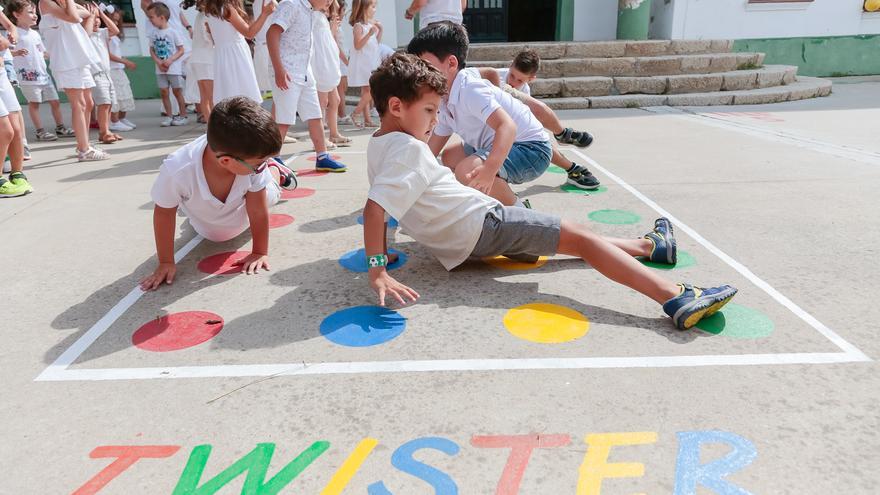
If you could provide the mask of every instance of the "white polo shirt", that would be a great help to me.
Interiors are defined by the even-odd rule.
[[[500,108],[508,114],[517,126],[516,142],[540,141],[545,143],[548,139],[543,127],[527,106],[481,77],[476,69],[465,69],[458,73],[448,95],[444,100],[439,113],[438,123],[433,132],[439,136],[450,136],[454,133],[460,136],[463,142],[477,149],[491,150],[494,141],[495,131],[485,123],[489,117]]]
[[[163,208],[180,207],[189,219],[191,226],[203,237],[216,242],[221,242],[234,238],[250,226],[245,204],[245,197],[248,192],[257,192],[266,188],[272,183],[273,178],[267,169],[258,174],[236,176],[230,191],[225,202],[220,201],[211,192],[204,174],[202,159],[207,146],[207,136],[203,135],[169,155],[164,161],[151,191],[151,195],[155,204]]]
[[[460,0],[428,0],[427,4],[419,11],[419,27],[421,29],[434,22],[449,21],[459,25],[463,24],[463,15]]]

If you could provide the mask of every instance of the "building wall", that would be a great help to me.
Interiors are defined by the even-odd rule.
[[[618,7],[618,0],[574,0],[574,41],[611,40],[616,39]]]

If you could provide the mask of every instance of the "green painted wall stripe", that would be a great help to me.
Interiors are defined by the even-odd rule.
[[[557,17],[555,39],[559,41],[572,41],[574,36],[573,32],[574,28],[574,0],[558,0],[557,5]]]
[[[832,77],[880,74],[880,35],[857,35],[853,36],[758,39],[736,40],[733,51],[746,52],[766,52],[766,64],[798,65],[800,75],[822,77]]]

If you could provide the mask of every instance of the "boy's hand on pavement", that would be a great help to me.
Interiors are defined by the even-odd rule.
[[[267,271],[271,270],[268,263],[268,257],[269,256],[255,253],[251,253],[244,258],[234,263],[234,266],[241,266],[242,268],[241,272],[249,275],[258,273],[260,269]]]
[[[163,283],[172,284],[176,273],[176,265],[173,263],[161,263],[151,275],[141,280],[139,284],[141,289],[145,291],[152,291],[157,289]]]
[[[415,302],[420,296],[416,291],[405,285],[399,282],[388,274],[387,270],[371,270],[370,277],[370,284],[373,289],[378,295],[379,305],[384,307],[386,296],[391,296],[403,306],[411,302]]]
[[[468,182],[467,185],[480,191],[488,195],[490,192],[493,185],[496,174],[492,173],[491,169],[490,169],[484,165],[480,165],[475,168],[469,173],[465,177]]]

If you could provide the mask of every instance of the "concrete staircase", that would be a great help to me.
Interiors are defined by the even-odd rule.
[[[469,48],[468,66],[506,68],[517,53],[527,47],[536,51],[542,59],[539,79],[531,83],[532,94],[556,109],[614,108],[668,105],[675,106],[699,106],[776,103],[830,95],[832,83],[821,79],[797,76],[797,66],[763,65],[764,53],[731,53],[733,42],[726,40],[652,40],[648,41],[611,41],[603,42],[474,44]]]

